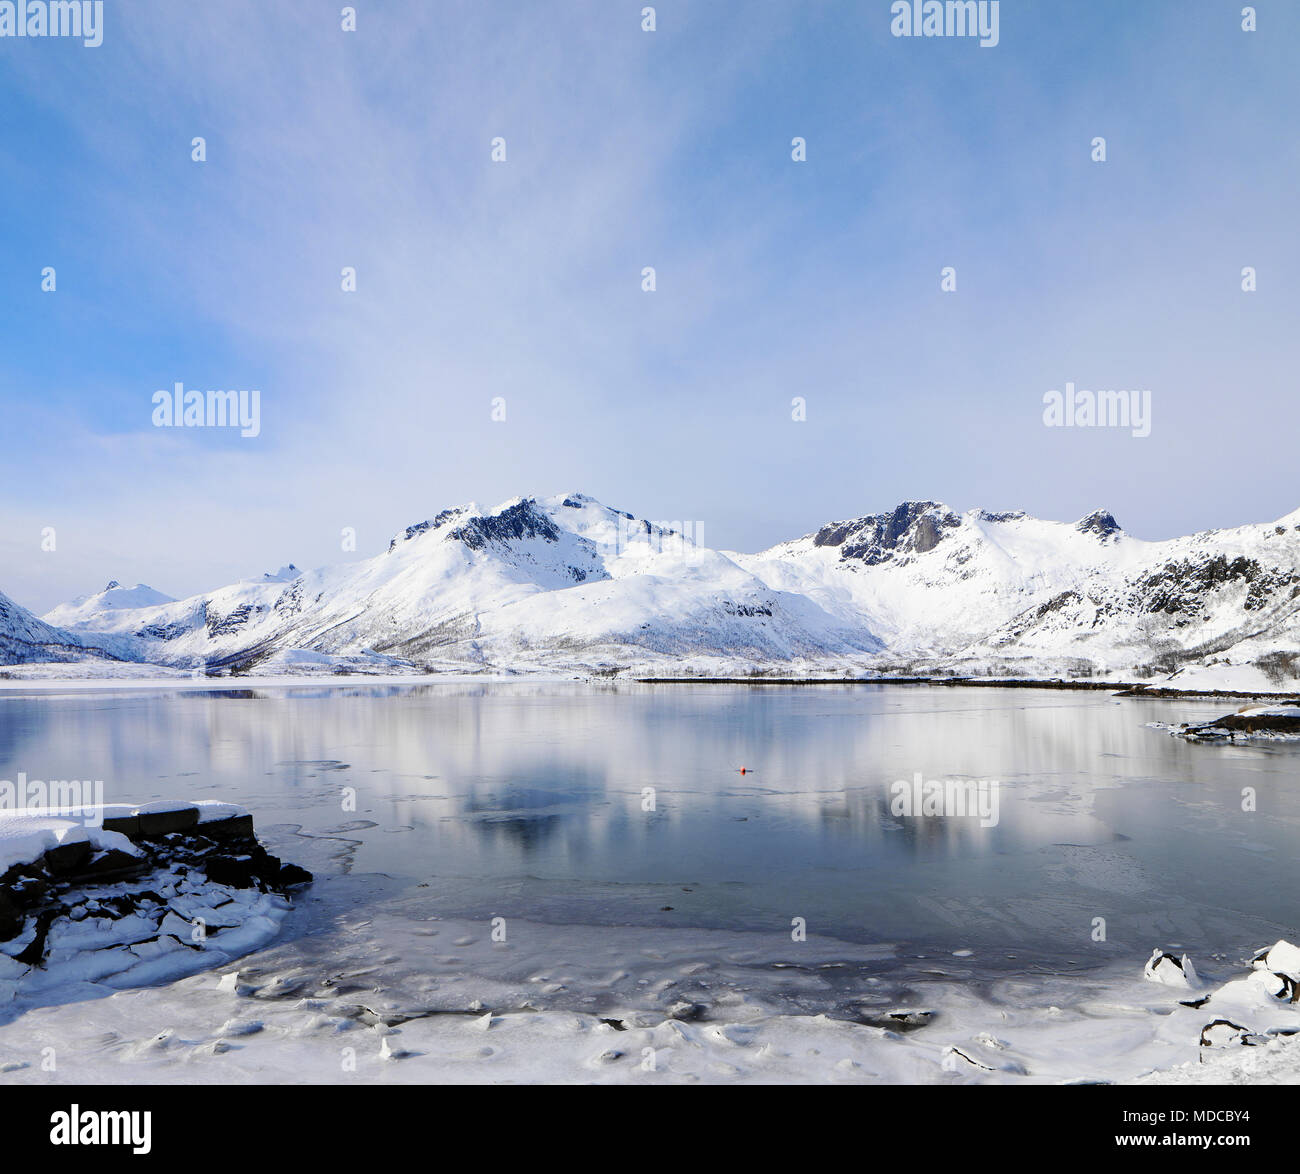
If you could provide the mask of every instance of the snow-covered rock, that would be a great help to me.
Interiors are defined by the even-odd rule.
[[[1187,989],[1194,989],[1200,986],[1200,981],[1191,959],[1185,954],[1180,958],[1156,948],[1144,968],[1144,977],[1150,981]]]
[[[1205,1048],[1251,1046],[1300,1034],[1300,981],[1292,971],[1300,967],[1300,949],[1284,940],[1255,954],[1249,973],[1220,984],[1203,997],[1183,999],[1178,1013],[1171,1017],[1171,1030],[1185,1033],[1192,1023],[1199,1023],[1199,1044]],[[1186,956],[1180,961],[1157,948],[1143,972],[1147,979],[1177,987],[1186,985],[1195,988],[1202,985]]]
[[[1194,740],[1212,740],[1245,738],[1259,740],[1294,740],[1300,737],[1300,706],[1246,706],[1236,713],[1225,715],[1207,722],[1185,723],[1176,727],[1166,727],[1174,734]]]
[[[1258,969],[1286,975],[1294,980],[1300,981],[1300,948],[1284,940],[1280,940],[1271,947],[1258,953],[1253,960],[1253,965]]]
[[[63,997],[59,992],[90,993],[169,981],[239,956],[270,941],[289,907],[285,894],[312,880],[311,874],[268,853],[255,836],[250,814],[231,802],[204,801],[199,804],[157,802],[123,810],[123,804],[112,808],[111,822],[130,833],[98,825],[110,821],[106,810],[0,812],[0,1009]]]

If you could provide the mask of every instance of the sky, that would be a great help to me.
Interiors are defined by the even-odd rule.
[[[749,551],[911,499],[1073,520],[1103,506],[1144,539],[1273,519],[1296,509],[1298,238],[1300,4],[1260,0],[1256,32],[1244,32],[1237,0],[1001,0],[997,46],[962,37],[893,37],[889,0],[664,0],[645,32],[641,0],[355,0],[355,31],[346,31],[337,0],[108,1],[98,48],[63,38],[0,38],[0,591],[39,613],[115,579],[185,596],[292,563],[307,568],[376,555],[398,529],[468,500],[491,506],[518,495],[582,492],[648,519],[696,521],[708,546]],[[1151,430],[1045,427],[1043,395],[1066,386],[1150,390]],[[155,391],[258,389],[261,431],[153,426]]]

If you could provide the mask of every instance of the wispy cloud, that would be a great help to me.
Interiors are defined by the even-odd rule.
[[[752,547],[911,495],[1069,516],[1106,501],[1129,527],[1160,534],[1292,509],[1285,472],[1295,240],[1290,224],[1298,155],[1285,125],[1297,88],[1289,62],[1300,20],[1281,12],[1251,41],[1212,4],[1063,4],[1052,15],[1005,0],[998,49],[891,39],[885,4],[659,5],[659,32],[640,31],[640,3],[359,5],[359,31],[342,33],[335,4],[182,6],[145,0],[110,11],[101,49],[3,44],[3,99],[18,115],[0,134],[0,159],[15,180],[0,202],[15,261],[2,286],[14,310],[0,330],[0,394],[12,443],[4,487],[5,591],[37,607],[130,575],[177,594],[282,563],[338,560],[340,528],[357,527],[361,555],[381,549],[391,531],[453,502],[575,487],[658,517],[707,518],[711,542]],[[1037,407],[1042,392],[1069,379],[1152,386],[1157,424],[1150,439],[1044,434]],[[180,379],[189,387],[260,387],[264,429],[256,440],[150,427],[150,395]],[[70,537],[53,561],[30,538],[50,516]],[[1244,302],[1234,276],[1245,263],[1262,266],[1261,292]],[[1113,153],[1104,167],[1088,160],[1088,140],[1106,133]],[[58,294],[36,291],[42,265],[58,266]],[[939,270],[957,266],[959,293],[939,294]],[[808,424],[789,421],[792,396],[809,399]],[[1214,478],[1193,456],[1208,445],[1219,455]],[[808,163],[790,161],[792,136],[808,138]],[[340,291],[342,267],[357,268],[357,293]],[[640,291],[642,267],[657,268],[657,292]],[[509,161],[490,161],[493,137],[505,137]],[[190,139],[202,135],[208,162],[191,162]],[[489,418],[498,395],[508,422]]]

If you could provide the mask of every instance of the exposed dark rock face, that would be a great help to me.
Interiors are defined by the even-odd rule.
[[[725,601],[722,606],[725,614],[740,617],[771,617],[773,613],[771,606],[739,604],[729,601]]]
[[[388,549],[390,553],[396,548],[399,542],[408,541],[431,530],[438,529],[452,519],[460,515],[461,511],[457,509],[448,509],[442,511],[432,519],[423,521],[407,527],[402,535],[391,540]]]
[[[1282,589],[1297,583],[1295,572],[1265,569],[1254,559],[1238,556],[1232,559],[1221,554],[1216,556],[1170,562],[1158,570],[1141,576],[1134,585],[1135,601],[1142,611],[1163,613],[1175,616],[1194,616],[1203,610],[1206,595],[1219,588],[1241,581],[1249,586],[1242,604],[1244,610],[1253,611],[1264,607]]]
[[[23,907],[8,890],[0,886],[0,941],[7,941],[17,936],[22,930],[25,919],[25,913]]]
[[[1122,529],[1112,514],[1104,510],[1097,510],[1079,521],[1075,527],[1079,532],[1094,534],[1103,541],[1111,540],[1122,533]]]
[[[255,609],[252,605],[246,603],[238,606],[227,615],[223,617],[215,615],[212,611],[205,607],[205,620],[208,631],[209,637],[217,637],[235,632],[245,625]]]
[[[301,578],[293,581],[280,595],[273,606],[275,612],[287,617],[298,614],[302,610],[303,602],[303,583]]]
[[[1082,602],[1082,597],[1077,591],[1068,590],[1055,596],[1038,607],[1034,614],[1034,619],[1040,619],[1071,604]]]
[[[493,516],[473,518],[450,532],[450,537],[459,540],[472,550],[481,550],[490,542],[507,542],[513,540],[540,538],[549,542],[559,542],[561,532],[551,519],[539,510],[531,499],[526,499]]]
[[[432,522],[428,520],[409,526],[405,529],[403,537],[400,541],[408,541],[417,536],[428,531],[432,526]],[[389,549],[390,553],[397,546],[399,539],[395,537],[390,543]]]
[[[135,632],[136,637],[146,639],[154,639],[162,641],[169,641],[183,636],[191,630],[190,625],[183,622],[177,622],[165,625],[157,624],[145,625]]]
[[[900,554],[925,553],[937,546],[947,531],[962,524],[960,517],[933,502],[905,502],[888,514],[874,515],[851,521],[833,523],[821,529],[814,537],[814,545],[841,547],[841,560],[856,560],[868,565],[878,565]]]

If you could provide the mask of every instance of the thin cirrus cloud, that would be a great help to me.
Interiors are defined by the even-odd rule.
[[[14,179],[0,196],[6,252],[0,391],[11,437],[0,517],[1,591],[42,610],[113,575],[182,595],[292,561],[302,566],[378,552],[397,528],[459,501],[578,489],[650,517],[702,519],[709,544],[749,550],[913,496],[1072,518],[1102,503],[1147,537],[1276,516],[1297,506],[1286,480],[1296,239],[1289,228],[1298,157],[1285,122],[1298,94],[1287,56],[1300,16],[1269,10],[1278,28],[1245,35],[1216,4],[1002,4],[1000,45],[891,38],[887,4],[657,5],[658,32],[641,32],[640,3],[358,5],[358,32],[342,33],[336,4],[179,6],[146,0],[108,12],[103,46],[0,44],[0,97],[16,115],[0,134],[0,160]],[[257,439],[150,427],[151,395],[180,380],[188,387],[259,387],[263,430]],[[1065,382],[1153,389],[1153,435],[1043,429],[1041,395]],[[1240,268],[1260,267],[1260,293],[1240,293]],[[39,271],[56,265],[58,294],[39,293]],[[958,269],[958,293],[939,293],[942,266]],[[1107,136],[1109,162],[1090,162],[1093,135]],[[342,527],[357,528],[358,554],[339,552]],[[56,556],[39,551],[45,525],[61,535]],[[356,266],[357,293],[340,291],[342,267]],[[808,139],[808,162],[790,160],[793,136]],[[807,423],[790,421],[792,397],[808,400]],[[207,139],[208,162],[189,160],[194,135]],[[657,292],[640,291],[642,267],[656,267]],[[489,159],[495,135],[507,139],[507,163]],[[508,421],[489,419],[499,395]]]

